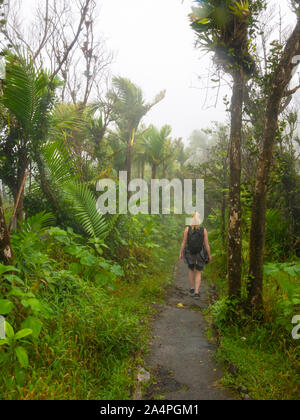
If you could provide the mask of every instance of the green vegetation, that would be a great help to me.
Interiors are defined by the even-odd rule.
[[[238,310],[236,304],[227,297],[227,284],[224,264],[225,260],[218,240],[216,231],[212,231],[210,235],[214,252],[214,261],[207,271],[208,282],[216,285],[219,295],[219,300],[209,307],[207,314],[216,330],[218,337],[218,348],[216,352],[216,357],[222,364],[227,372],[222,380],[223,384],[237,390],[241,388],[247,389],[252,399],[267,400],[298,400],[300,391],[300,348],[298,342],[292,338],[293,323],[292,318],[300,312],[300,260],[295,255],[290,262],[281,263],[275,262],[266,262],[264,269],[265,276],[264,289],[264,320],[260,322],[251,319],[241,306]],[[270,238],[269,246],[275,249],[274,238]],[[272,251],[268,247],[267,251]]]
[[[4,205],[0,201],[1,217],[1,233],[0,278],[0,315],[5,316],[6,337],[0,340],[0,362],[1,368],[0,399],[129,399],[134,391],[136,368],[147,349],[148,318],[153,312],[153,304],[162,301],[164,287],[171,278],[179,237],[177,231],[182,219],[143,215],[100,215],[96,207],[97,199],[96,182],[104,178],[117,179],[119,170],[131,168],[136,173],[143,164],[143,177],[151,176],[150,153],[145,161],[143,154],[148,146],[148,134],[155,127],[139,127],[142,118],[150,108],[163,99],[164,93],[159,94],[151,104],[144,104],[142,90],[126,78],[114,78],[112,86],[106,94],[107,103],[80,104],[72,105],[58,101],[61,82],[58,77],[36,66],[32,57],[25,57],[15,52],[6,52],[6,78],[3,82],[0,110],[1,139],[0,176],[3,182]],[[171,175],[181,168],[176,162],[178,141],[173,140],[170,128],[165,136],[157,137],[156,146],[165,150],[165,159],[155,162],[156,170]],[[107,117],[113,126],[108,132]],[[111,106],[110,116],[105,115],[106,109]],[[134,149],[136,137],[138,145]]]
[[[231,126],[216,124],[205,133],[215,141],[209,148],[206,159],[198,163],[190,162],[190,169],[194,175],[208,180],[207,203],[210,225],[210,238],[214,261],[208,271],[209,281],[215,284],[219,299],[210,308],[209,315],[219,335],[219,346],[217,357],[228,364],[229,369],[223,383],[237,387],[245,386],[253,399],[299,399],[299,342],[292,337],[293,318],[300,313],[299,190],[300,185],[299,168],[299,134],[297,129],[298,109],[293,107],[293,95],[300,87],[291,88],[295,71],[295,58],[299,53],[300,13],[298,0],[290,3],[298,21],[285,39],[274,34],[274,17],[271,10],[272,5],[267,1],[198,0],[191,16],[191,25],[197,36],[197,46],[214,53],[217,81],[221,70],[232,77]],[[230,103],[225,97],[225,102],[228,107]]]
[[[158,231],[163,225],[159,219],[150,216],[145,220],[135,216],[124,222],[123,227],[116,225],[115,230],[122,228],[130,230],[135,239],[131,239],[129,249],[124,239],[114,260],[103,256],[94,240],[87,241],[70,229],[64,230],[58,227],[42,228],[36,218],[26,222],[29,229],[12,236],[15,254],[15,267],[0,266],[3,284],[0,312],[6,315],[7,328],[7,340],[1,340],[1,399],[130,399],[134,384],[136,366],[147,348],[147,322],[153,311],[153,304],[161,301],[164,287],[171,278],[175,256],[167,250],[166,243],[173,242],[177,245],[176,226],[168,225]],[[147,242],[143,243],[142,230],[147,230]],[[117,260],[123,261],[122,267]],[[43,214],[43,223],[47,220]],[[13,329],[17,332],[13,337]],[[127,250],[129,255],[123,255]]]
[[[6,64],[6,76],[0,83],[0,317],[5,317],[6,337],[0,339],[0,399],[131,399],[136,371],[147,349],[148,322],[154,310],[153,304],[161,301],[178,253],[184,225],[183,216],[128,214],[98,214],[98,181],[110,179],[119,191],[119,171],[127,171],[128,184],[135,177],[142,178],[150,187],[151,179],[205,179],[205,214],[213,260],[206,273],[218,296],[207,312],[218,335],[217,358],[229,368],[222,383],[235,388],[244,387],[254,399],[300,399],[300,342],[292,337],[292,320],[300,311],[300,151],[298,106],[292,99],[300,87],[292,85],[299,55],[300,19],[299,0],[291,0],[296,25],[282,34],[282,19],[277,36],[274,16],[265,14],[274,5],[266,0],[197,0],[190,18],[198,47],[212,54],[215,73],[211,82],[221,84],[222,77],[229,78],[233,93],[232,99],[223,98],[231,117],[229,124],[212,122],[205,130],[194,129],[189,139],[174,138],[171,126],[144,125],[143,118],[166,97],[163,90],[149,103],[141,87],[125,77],[115,76],[105,85],[110,58],[95,32],[96,0],[82,0],[67,9],[66,2],[54,0],[40,9],[32,33],[14,24],[17,20],[3,13],[4,2],[0,0],[0,34],[3,38],[1,54]]]

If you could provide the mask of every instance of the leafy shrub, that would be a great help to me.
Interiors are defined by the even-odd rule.
[[[271,322],[285,330],[285,336],[287,333],[290,337],[291,329],[291,321],[293,317],[300,312],[300,263],[269,263],[264,266],[264,274],[266,278],[266,282],[265,289],[267,316]]]
[[[0,367],[4,373],[0,379],[0,398],[39,398],[43,399],[64,398],[84,399],[89,398],[128,399],[130,394],[129,386],[134,358],[146,345],[144,339],[145,334],[144,321],[151,309],[151,303],[161,298],[161,284],[165,281],[170,255],[170,239],[176,240],[176,224],[165,223],[161,231],[159,227],[159,219],[150,217],[120,218],[116,227],[111,233],[114,247],[109,247],[99,238],[88,238],[78,234],[69,228],[65,230],[49,226],[53,221],[52,216],[42,213],[29,218],[12,238],[15,255],[15,267],[0,267],[0,277],[4,285],[0,295],[0,314],[5,316],[20,341],[13,346],[4,341],[0,347]],[[167,243],[169,248],[162,252],[159,247],[160,241]],[[121,257],[121,249],[130,249],[127,259]],[[129,263],[136,270],[131,273]],[[21,337],[25,330],[28,335]],[[135,284],[129,282],[134,278]]]
[[[269,209],[266,214],[266,256],[269,261],[273,261],[285,259],[288,257],[291,249],[292,240],[292,236],[289,232],[289,224],[288,220],[284,217],[280,211],[276,209]]]

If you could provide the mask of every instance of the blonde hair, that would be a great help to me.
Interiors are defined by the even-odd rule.
[[[201,224],[201,221],[199,213],[198,214],[197,212],[192,215],[191,226],[194,228],[199,229]]]

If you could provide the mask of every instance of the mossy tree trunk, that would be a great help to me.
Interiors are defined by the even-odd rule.
[[[9,233],[5,219],[4,211],[3,207],[2,198],[0,194],[0,263],[7,265],[12,265],[13,263],[13,252],[11,246]]]
[[[240,194],[241,180],[241,149],[242,127],[242,119],[245,83],[244,69],[240,68],[233,71],[233,90],[231,106],[231,122],[230,145],[230,175],[229,198],[229,216],[228,239],[228,284],[229,296],[232,298],[240,298],[241,294],[241,206]]]
[[[265,240],[265,232],[267,201],[267,188],[273,155],[273,147],[276,141],[281,104],[284,97],[288,95],[287,89],[292,77],[295,66],[294,58],[300,54],[300,9],[298,12],[298,20],[295,28],[288,41],[268,87],[268,99],[265,116],[264,132],[261,147],[254,196],[252,214],[250,240],[250,260],[248,286],[248,305],[251,309],[253,313],[260,314],[263,308],[263,271]]]

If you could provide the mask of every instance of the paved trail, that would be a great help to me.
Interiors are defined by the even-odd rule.
[[[151,384],[144,398],[158,400],[222,400],[235,399],[230,392],[220,387],[220,380],[222,372],[212,359],[211,354],[215,347],[207,341],[205,334],[207,323],[199,309],[206,307],[207,292],[205,282],[201,285],[200,293],[201,297],[199,301],[188,295],[188,273],[186,265],[180,262],[176,267],[175,274],[175,283],[169,291],[169,295],[165,304],[159,307],[159,312],[153,324],[153,336],[150,353],[146,360],[146,367],[156,378],[156,384]],[[183,308],[177,307],[178,303],[184,304]]]

